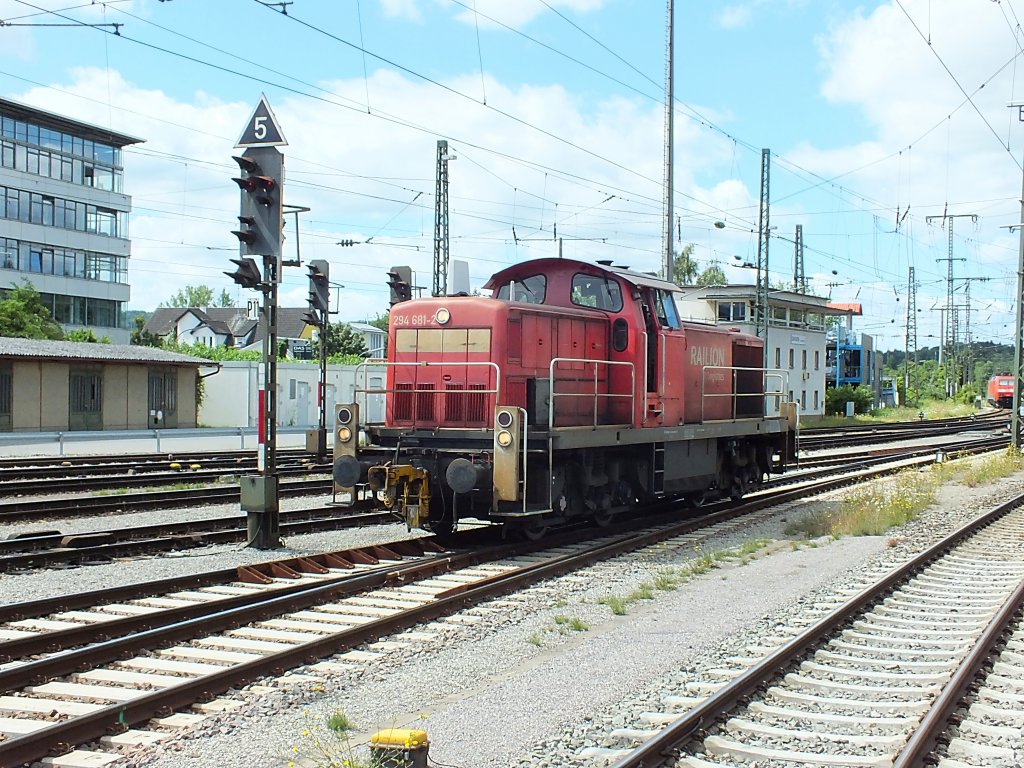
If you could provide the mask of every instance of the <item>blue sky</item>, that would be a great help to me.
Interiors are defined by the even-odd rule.
[[[566,255],[658,270],[660,258],[665,3],[627,0],[293,0],[287,17],[255,0],[129,0],[104,3],[0,0],[0,18],[11,24],[78,22],[122,25],[119,38],[103,27],[0,26],[0,94],[146,139],[125,153],[126,189],[133,197],[130,307],[150,310],[185,284],[207,284],[245,297],[221,274],[233,254],[237,190],[231,182],[233,144],[261,93],[265,92],[288,139],[286,201],[313,208],[301,222],[302,257],[328,259],[341,290],[340,320],[369,318],[386,309],[385,269],[392,264],[411,264],[421,285],[430,285],[436,140],[447,138],[457,159],[450,164],[451,254],[469,261],[474,286],[510,262],[557,254],[556,227]],[[866,307],[858,327],[879,337],[882,348],[902,348],[908,265],[918,272],[919,343],[934,344],[945,293],[946,230],[925,218],[949,212],[980,217],[954,221],[956,273],[994,278],[971,286],[975,338],[1009,338],[1018,242],[1003,226],[1019,222],[1023,127],[1006,105],[1021,98],[1019,0],[891,0],[857,5],[829,0],[739,0],[732,2],[677,3],[675,206],[683,242],[693,242],[702,265],[719,262],[735,282],[750,282],[752,273],[733,266],[755,257],[761,146],[771,148],[771,279],[791,281],[794,225],[803,224],[807,271],[819,293]],[[305,270],[292,269],[285,276],[284,303],[305,303]]]

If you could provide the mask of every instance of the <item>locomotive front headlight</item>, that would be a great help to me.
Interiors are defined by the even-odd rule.
[[[348,442],[352,437],[352,433],[351,429],[345,426],[341,426],[337,431],[338,439],[342,442]]]
[[[506,430],[502,430],[498,432],[496,440],[499,446],[506,448],[512,444],[513,440],[512,433]]]
[[[442,307],[437,309],[434,316],[436,322],[441,325],[447,324],[451,320],[450,311],[446,308]]]

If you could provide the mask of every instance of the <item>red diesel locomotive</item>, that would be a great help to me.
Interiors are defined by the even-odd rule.
[[[566,259],[539,259],[502,269],[484,287],[491,295],[429,298],[403,302],[391,308],[386,386],[358,383],[354,402],[335,406],[334,482],[355,500],[354,488],[365,484],[412,527],[447,532],[462,518],[491,520],[539,537],[549,526],[574,518],[589,518],[601,525],[645,501],[668,497],[740,496],[769,473],[782,472],[795,453],[796,408],[785,400],[784,374],[763,369],[763,340],[730,329],[679,320],[674,285],[641,273]],[[383,424],[360,423],[360,406],[371,393],[386,395],[386,416]]]

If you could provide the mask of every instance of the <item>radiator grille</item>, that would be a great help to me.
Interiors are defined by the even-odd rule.
[[[486,397],[483,391],[485,387],[481,384],[470,384],[465,386],[456,384],[447,384],[445,395],[445,421],[450,424],[455,423],[470,425],[474,424],[482,426],[485,422],[485,413]]]

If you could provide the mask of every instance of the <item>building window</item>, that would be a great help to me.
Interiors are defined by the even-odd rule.
[[[807,355],[807,349],[803,350],[801,355],[802,361],[802,369],[807,371],[807,362],[808,360]]]
[[[746,302],[719,302],[717,306],[718,320],[722,322],[744,322],[747,318],[747,307]]]
[[[814,356],[814,369],[819,371],[820,367],[820,351],[815,349]]]
[[[814,409],[816,412],[819,408],[819,392],[815,389],[813,393]]]
[[[795,354],[795,350],[791,348],[788,351],[788,365],[791,370],[796,366],[794,366]]]
[[[776,346],[775,351],[775,368],[777,369],[781,368],[781,348]]]
[[[806,411],[807,409],[807,395],[806,390],[802,390],[801,397],[801,410]]]
[[[0,188],[0,196],[6,203],[0,207],[0,217],[30,223],[78,230],[112,237],[127,238],[128,224],[127,213],[97,206],[10,188]]]

